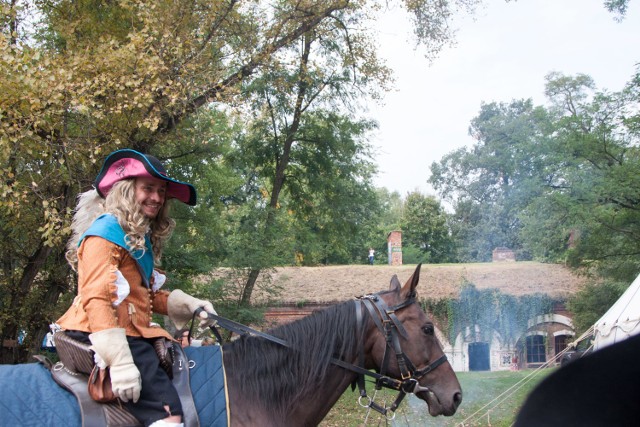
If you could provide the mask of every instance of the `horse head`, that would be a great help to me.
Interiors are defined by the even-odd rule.
[[[389,291],[379,293],[373,296],[364,297],[363,302],[372,318],[368,328],[369,332],[366,336],[365,347],[370,349],[367,367],[394,378],[403,380],[407,384],[411,384],[412,390],[402,390],[413,393],[428,404],[429,412],[432,416],[442,415],[449,416],[454,414],[462,400],[462,391],[456,375],[443,352],[442,347],[435,334],[435,326],[418,304],[416,290],[419,280],[420,264],[402,287],[396,275],[392,277]]]

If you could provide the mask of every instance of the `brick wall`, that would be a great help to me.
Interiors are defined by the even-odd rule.
[[[297,306],[284,306],[269,308],[264,315],[267,323],[267,327],[273,327],[300,319],[310,314],[314,311],[326,307],[325,305],[317,305],[306,305],[301,307]]]
[[[389,265],[402,265],[402,235],[401,231],[393,231],[388,234],[387,238],[389,259]]]

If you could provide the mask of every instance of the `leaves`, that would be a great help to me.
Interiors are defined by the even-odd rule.
[[[546,93],[551,101],[548,107],[535,107],[530,100],[513,101],[508,104],[483,104],[480,113],[472,122],[470,130],[477,142],[473,147],[460,149],[444,157],[441,162],[432,164],[430,182],[442,196],[452,200],[456,210],[452,227],[455,238],[460,242],[458,256],[460,260],[489,260],[492,248],[504,246],[515,250],[519,259],[535,258],[553,262],[566,261],[577,267],[592,267],[595,271],[623,280],[631,280],[637,275],[638,233],[638,170],[638,134],[636,125],[638,100],[637,94],[638,80],[633,80],[619,93],[598,92],[590,76],[580,75],[573,77],[551,72],[547,77]],[[569,248],[569,236],[581,236],[573,240]]]
[[[538,316],[552,312],[554,300],[543,294],[528,295],[517,297],[505,294],[496,289],[486,289],[478,290],[472,283],[467,283],[461,288],[459,298],[449,298],[436,300],[428,299],[421,301],[426,311],[432,314],[443,327],[443,331],[448,337],[449,342],[456,342],[459,334],[477,334],[473,336],[462,337],[474,341],[491,342],[494,338],[494,333],[498,333],[503,342],[514,344],[530,328],[530,322]],[[469,330],[470,326],[476,327],[475,331]]]
[[[389,71],[377,56],[370,14],[379,5],[376,1],[355,3],[342,0],[254,2],[188,0],[151,2],[140,0],[107,2],[92,0],[64,0],[53,2],[0,2],[0,150],[0,224],[2,231],[1,311],[33,300],[37,306],[54,306],[63,288],[71,288],[69,271],[59,271],[70,219],[77,194],[89,188],[105,155],[124,146],[144,152],[162,152],[168,158],[185,153],[177,143],[197,136],[186,129],[201,126],[199,113],[223,105],[240,118],[253,99],[239,96],[254,83],[281,105],[277,115],[282,121],[267,128],[291,138],[296,134],[291,114],[305,112],[316,99],[330,112],[357,105],[357,98],[366,92],[374,97],[389,86]],[[350,212],[336,212],[348,218],[330,233],[350,232],[348,223],[375,204],[368,191],[361,194],[372,167],[349,147],[349,133],[357,135],[369,125],[356,119],[349,123],[332,119],[345,151],[329,154],[339,159],[351,149],[355,159],[338,167],[317,170],[317,182],[332,183],[319,172],[344,174],[346,181],[331,188],[331,198],[310,201],[311,207],[352,197],[364,207],[352,203]],[[202,159],[212,169],[180,165],[181,172],[192,179],[198,171],[207,174],[202,183],[219,184],[222,192],[237,184],[235,175],[225,179],[226,167],[213,150],[198,150],[197,145],[217,144],[214,134],[203,131],[204,138],[188,145],[196,162],[198,152],[214,157]],[[431,25],[423,41],[434,40],[436,49],[452,35],[446,20],[454,6],[475,1],[460,0],[452,4],[406,3],[423,24]],[[31,328],[30,333],[48,323],[35,311],[3,324],[2,338],[15,338],[19,328]],[[219,211],[216,197],[233,198],[235,193],[220,194],[213,190],[207,199],[210,210],[197,211],[209,220]],[[247,185],[254,185],[249,174],[273,167],[255,151],[256,167],[245,176]],[[313,49],[298,75],[298,52],[313,43]],[[324,211],[317,227],[332,228],[329,212]],[[303,181],[314,169],[308,164],[295,172]],[[352,249],[341,247],[338,252],[342,258],[354,254]],[[303,94],[285,110],[290,94]],[[277,208],[278,194],[271,191],[272,209]],[[203,236],[218,237],[221,229],[214,228]],[[268,180],[257,183],[269,193]],[[186,228],[184,236],[194,236],[194,228]],[[325,137],[315,130],[308,137]],[[196,251],[190,261],[196,270]],[[41,293],[34,292],[39,285],[46,289]],[[56,274],[42,273],[45,266]],[[328,237],[324,245],[337,243]],[[194,238],[193,245],[205,240]],[[201,224],[186,221],[192,227]]]
[[[403,233],[403,246],[416,248],[424,255],[423,259],[417,261],[436,263],[448,262],[453,260],[453,241],[450,234],[448,216],[438,200],[433,197],[423,195],[417,192],[413,192],[408,194],[405,200],[401,225]],[[403,255],[403,262],[411,263],[409,257],[405,260]]]

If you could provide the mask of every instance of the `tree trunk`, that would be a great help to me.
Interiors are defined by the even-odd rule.
[[[313,38],[310,34],[304,35],[304,49],[301,57],[298,82],[298,91],[295,105],[293,121],[285,133],[285,139],[281,156],[278,160],[274,179],[274,183],[271,195],[268,214],[265,222],[264,235],[267,235],[266,231],[272,226],[274,219],[274,213],[278,205],[279,195],[285,184],[285,172],[289,162],[292,145],[299,129],[301,117],[305,109],[303,105],[308,86],[305,79],[311,46]],[[241,306],[249,306],[254,287],[261,270],[258,268],[253,268],[250,272],[246,282],[244,286],[240,302]]]
[[[41,243],[37,250],[29,259],[23,270],[22,276],[16,288],[11,294],[9,307],[21,307],[23,302],[29,291],[37,274],[41,269],[52,250],[52,248]],[[5,363],[18,363],[20,358],[17,343],[19,323],[19,316],[8,317],[2,328],[2,356],[0,359]],[[5,344],[9,345],[15,343],[15,347],[11,346],[5,347]]]

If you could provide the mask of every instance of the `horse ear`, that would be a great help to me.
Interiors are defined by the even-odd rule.
[[[395,292],[399,292],[401,287],[401,284],[397,276],[397,275],[394,274],[391,279],[390,286],[389,290]]]
[[[421,264],[418,264],[412,276],[408,279],[403,288],[402,291],[404,298],[417,295],[415,290],[418,284],[420,274]]]

